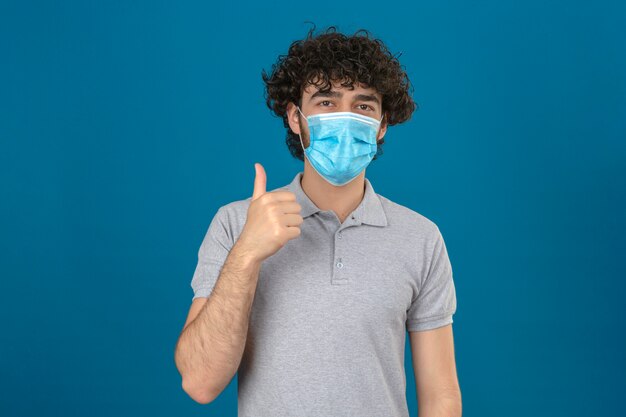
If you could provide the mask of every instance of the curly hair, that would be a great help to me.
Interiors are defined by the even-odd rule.
[[[382,95],[382,110],[388,125],[394,125],[407,121],[418,107],[409,94],[412,86],[397,57],[392,55],[381,40],[371,38],[367,30],[359,29],[351,37],[338,32],[335,26],[328,27],[325,32],[314,36],[315,25],[304,40],[294,41],[290,46],[287,55],[279,55],[278,61],[274,64],[270,76],[262,69],[262,76],[265,86],[264,96],[268,107],[277,117],[281,117],[287,130],[286,143],[293,157],[304,161],[303,149],[298,136],[291,129],[288,122],[287,107],[289,102],[301,104],[302,95],[307,85],[314,84],[320,91],[327,92],[332,88],[332,82],[341,81],[341,86],[354,90],[354,84],[360,84],[367,88],[372,87]],[[377,141],[377,152],[373,159],[381,155],[384,138]]]

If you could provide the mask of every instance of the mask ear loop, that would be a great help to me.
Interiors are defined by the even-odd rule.
[[[303,152],[303,155],[306,155],[304,146],[302,140],[301,135],[302,134],[298,133]],[[306,120],[307,120],[306,117],[301,111],[298,105],[297,108],[300,113],[305,119]],[[300,130],[302,130],[301,127]]]
[[[385,115],[384,111],[380,119],[381,120],[378,120],[379,125],[377,130],[376,137],[376,141],[378,141],[378,133],[380,132],[380,128],[382,124],[382,120],[384,119]]]

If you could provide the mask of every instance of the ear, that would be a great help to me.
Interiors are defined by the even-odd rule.
[[[299,116],[301,116],[296,106],[292,101],[287,104],[287,118],[289,125],[290,129],[296,134],[300,134],[301,132],[300,127]]]

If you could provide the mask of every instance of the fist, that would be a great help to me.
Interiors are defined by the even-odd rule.
[[[290,240],[300,236],[300,225],[302,224],[301,207],[297,202],[295,193],[288,191],[282,191],[266,192],[266,173],[261,163],[255,163],[256,172],[252,199],[248,208],[246,222],[237,243],[245,248],[246,252],[250,254],[256,261],[263,261],[277,252]]]

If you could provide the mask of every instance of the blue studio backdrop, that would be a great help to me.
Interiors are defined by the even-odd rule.
[[[236,377],[215,402],[201,406],[184,393],[174,362],[174,347],[192,301],[191,280],[200,243],[218,206],[252,195],[255,161],[265,166],[269,189],[286,184],[303,165],[288,153],[283,125],[265,106],[261,75],[292,42],[305,36],[314,21],[318,32],[333,24],[347,34],[363,27],[385,42],[407,70],[419,109],[408,122],[388,129],[383,154],[366,172],[377,192],[432,219],[443,232],[453,267],[459,307],[454,318],[455,348],[465,416],[552,416],[625,415],[623,372],[626,368],[625,318],[626,88],[626,6],[620,1],[406,1],[393,3],[281,2],[234,3],[139,1],[36,2],[3,0],[0,4],[0,131],[1,209],[0,286],[0,416],[236,416]],[[407,398],[412,417],[418,415],[410,350],[406,344]]]

